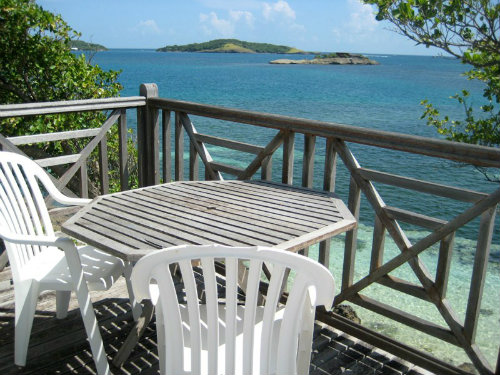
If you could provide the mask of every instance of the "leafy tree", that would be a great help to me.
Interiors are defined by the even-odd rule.
[[[31,0],[0,0],[0,102],[4,104],[98,98],[117,96],[122,88],[117,80],[119,72],[102,70],[99,66],[89,64],[84,54],[73,54],[70,49],[70,40],[80,36],[60,16],[48,12]],[[73,130],[99,127],[105,119],[104,113],[85,112],[74,114],[46,116],[37,116],[29,118],[10,118],[2,121],[0,132],[5,136],[13,136]],[[81,139],[65,142],[54,142],[49,144],[32,146],[27,152],[33,155],[57,155],[78,152],[86,144]],[[109,156],[110,170],[116,171],[118,142],[116,136],[117,128],[109,136]],[[97,181],[97,156],[93,155],[89,165],[90,181]],[[118,182],[111,176],[115,187]]]
[[[465,64],[469,64],[473,68],[463,74],[470,80],[478,80],[485,83],[483,94],[485,102],[480,108],[479,114],[474,112],[469,99],[469,91],[463,90],[452,97],[464,107],[464,119],[457,120],[451,119],[447,116],[441,117],[439,110],[426,100],[421,101],[425,108],[422,118],[426,118],[428,124],[436,127],[437,131],[451,140],[495,147],[500,147],[500,2],[496,0],[362,0],[368,4],[375,4],[378,9],[377,19],[390,21],[395,27],[395,31],[426,47],[436,47],[450,55],[459,59]],[[495,178],[483,170],[488,179]]]

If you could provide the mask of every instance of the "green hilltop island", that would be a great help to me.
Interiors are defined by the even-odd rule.
[[[71,40],[70,42],[70,46],[71,50],[76,51],[80,50],[85,51],[107,51],[108,49],[104,46],[99,44],[91,43],[80,40]]]
[[[218,39],[207,42],[182,45],[172,45],[159,48],[156,51],[163,52],[197,52],[220,53],[267,53],[290,54],[306,54],[308,53],[292,47],[262,43],[258,43],[242,41],[235,39]]]
[[[334,53],[326,54],[321,54],[317,55],[312,59],[303,59],[299,60],[291,59],[281,59],[270,61],[270,64],[306,64],[329,65],[379,65],[379,62],[372,60],[365,56],[360,54],[356,54],[341,52]]]
[[[308,52],[292,47],[280,45],[242,41],[235,39],[217,39],[208,42],[183,45],[169,45],[155,50],[161,52],[193,52],[216,53],[263,53],[286,54],[292,54],[313,55],[313,52]],[[281,59],[270,61],[271,64],[316,64],[325,65],[330,64],[345,65],[349,64],[358,65],[378,65],[379,63],[360,54],[354,54],[341,52],[326,54],[316,54],[313,59]]]

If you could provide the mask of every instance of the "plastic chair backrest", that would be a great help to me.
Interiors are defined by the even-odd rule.
[[[308,373],[312,340],[315,306],[324,304],[328,310],[333,301],[335,287],[333,277],[328,269],[313,260],[297,254],[267,247],[228,247],[220,245],[193,246],[174,247],[152,253],[142,258],[135,266],[131,278],[135,295],[139,300],[152,298],[151,292],[159,294],[157,305],[157,327],[159,340],[165,340],[164,349],[159,342],[160,361],[164,355],[165,374],[184,374],[184,340],[180,309],[182,304],[177,303],[177,293],[170,269],[172,264],[178,264],[183,279],[190,325],[191,373],[226,374],[235,374],[236,358],[242,358],[242,373],[247,374],[285,374]],[[259,288],[264,262],[271,271],[262,318],[262,328],[259,343],[254,334]],[[225,264],[225,312],[220,316],[215,266],[216,260]],[[275,325],[275,317],[284,283],[288,274],[287,269],[294,275],[280,326]],[[241,275],[238,265],[243,260],[248,268],[243,316],[238,316],[238,279]],[[200,302],[192,264],[192,260],[200,260],[206,299]],[[200,312],[202,304],[207,313],[207,342],[202,343],[201,334]],[[243,326],[243,346],[236,348],[237,324],[241,327],[241,322]],[[225,363],[219,363],[218,348],[223,337],[225,342]],[[208,349],[207,363],[202,363],[201,351],[203,346]],[[259,359],[258,369],[254,366],[256,354]],[[280,338],[276,344],[275,337]]]
[[[54,232],[41,188],[40,182],[50,194],[61,195],[43,169],[29,158],[11,152],[0,152],[0,230],[3,235],[9,233],[19,235],[54,236]],[[5,245],[8,252],[9,260],[13,274],[14,281],[22,276],[22,267],[31,259],[44,251],[45,246],[34,245],[14,244],[6,241]]]

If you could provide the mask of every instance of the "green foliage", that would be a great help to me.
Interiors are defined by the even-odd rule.
[[[175,45],[167,46],[157,49],[157,51],[164,52],[223,52],[224,46],[231,45],[238,46],[246,50],[245,52],[266,53],[302,53],[304,52],[287,46],[276,45],[265,43],[257,43],[242,41],[235,39],[218,39],[207,42],[182,45],[183,46]]]
[[[469,94],[465,89],[451,97],[464,107],[464,120],[453,120],[445,115],[442,119],[439,110],[426,100],[421,102],[426,108],[421,118],[426,118],[429,125],[435,126],[439,133],[452,140],[495,147],[500,147],[500,2],[489,0],[362,0],[368,4],[375,4],[378,8],[377,20],[389,20],[396,28],[397,32],[420,44],[430,47],[436,47],[459,59],[473,68],[464,74],[469,80],[478,80],[485,83],[483,94],[485,101],[480,107],[479,115],[475,113],[469,100]]]
[[[0,0],[0,102],[4,104],[100,98],[118,96],[122,87],[117,80],[119,72],[102,70],[99,66],[91,65],[83,54],[78,55],[70,52],[71,39],[79,36],[61,17],[44,10],[32,0]],[[99,127],[105,119],[104,113],[83,112],[77,114],[42,116],[27,118],[12,118],[2,121],[0,131],[5,136],[14,136],[65,131]],[[82,140],[73,140],[66,142],[55,142],[43,145],[33,145],[30,151],[52,156],[79,152],[87,143]],[[115,126],[109,137],[109,155],[110,169],[116,169],[118,152],[117,131]],[[89,168],[91,182],[97,180],[97,156],[93,154]],[[118,183],[113,180],[114,189]]]
[[[360,54],[355,53],[339,52],[333,52],[335,53],[321,54],[316,54],[314,58],[317,59],[336,58],[354,58],[352,57],[366,58],[366,57]]]
[[[330,53],[326,54],[319,54],[315,55],[314,59],[334,58],[338,57],[337,53]]]

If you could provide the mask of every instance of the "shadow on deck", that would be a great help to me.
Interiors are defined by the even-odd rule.
[[[95,369],[80,314],[74,298],[70,303],[70,311],[67,318],[60,320],[55,319],[55,293],[47,293],[40,297],[31,335],[27,366],[23,368],[14,365],[13,353],[14,349],[14,301],[9,269],[0,273],[0,375],[15,374],[95,374]],[[360,374],[429,375],[429,372],[417,367],[334,329],[318,323],[315,327],[313,351],[310,374]],[[133,321],[124,280],[122,279],[106,292],[91,293],[108,357],[110,361],[124,342],[132,326]],[[120,369],[111,366],[112,374],[159,374],[154,319],[130,357]]]

